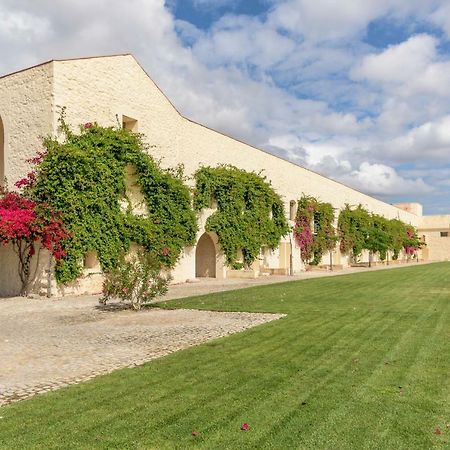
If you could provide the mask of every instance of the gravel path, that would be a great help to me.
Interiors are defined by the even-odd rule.
[[[243,313],[228,313],[188,310],[168,310],[154,309],[138,312],[127,310],[113,310],[100,307],[96,298],[75,298],[59,300],[14,298],[0,300],[0,406],[68,385],[77,383],[120,368],[132,367],[181,349],[243,330],[281,317],[283,315]]]

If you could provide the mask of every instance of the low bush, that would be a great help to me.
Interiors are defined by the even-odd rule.
[[[104,304],[111,299],[118,299],[123,302],[129,303],[134,310],[139,310],[146,304],[150,303],[155,297],[163,295],[167,292],[171,276],[161,274],[161,267],[158,261],[151,252],[139,252],[128,257],[122,256],[117,265],[106,273],[103,285],[103,296],[100,301]]]

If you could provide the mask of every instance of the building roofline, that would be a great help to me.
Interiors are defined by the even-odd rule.
[[[131,56],[135,59],[131,53],[123,53],[121,54],[99,55],[93,56],[79,57],[60,59],[53,59],[49,60],[36,64],[32,66],[17,70],[0,76],[0,79],[6,78],[26,71],[50,64],[54,62],[60,62],[80,60],[93,59],[107,58],[112,57],[127,56]]]
[[[421,217],[413,213],[404,210],[392,204],[383,201],[373,196],[363,192],[340,181],[335,180],[299,164],[295,163],[284,157],[275,154],[220,131],[201,123],[187,117],[182,114],[165,93],[144,68],[135,56],[131,53],[119,53],[117,54],[101,55],[82,57],[78,57],[62,59],[54,59],[22,69],[0,76],[0,80],[7,77],[32,69],[55,62],[60,62],[106,58],[130,56],[152,82],[173,108],[182,118],[194,124],[216,133],[259,151],[297,167],[301,168],[309,172],[324,178],[337,184],[345,187],[384,204],[392,206],[399,210],[417,217]]]

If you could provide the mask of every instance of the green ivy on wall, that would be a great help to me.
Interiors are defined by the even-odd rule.
[[[282,200],[265,178],[253,172],[248,172],[229,165],[224,165],[216,167],[202,167],[195,174],[196,188],[194,194],[194,206],[197,211],[211,206],[213,202],[217,202],[217,210],[206,221],[206,231],[216,232],[220,244],[225,254],[227,264],[232,267],[239,267],[238,254],[241,250],[244,264],[247,268],[258,258],[261,247],[266,246],[273,248],[278,247],[280,239],[289,231],[284,212]]]
[[[340,243],[340,249],[343,254],[352,254],[355,258],[362,253],[366,246],[366,238],[371,224],[370,215],[368,211],[359,204],[356,208],[352,208],[347,204],[344,209],[341,210],[338,220],[338,235]]]
[[[382,216],[370,213],[360,205],[354,209],[347,205],[340,213],[338,223],[338,234],[340,241],[340,251],[345,254],[350,254],[355,258],[361,254],[363,250],[367,250],[374,254],[379,254],[381,260],[386,260],[389,251],[392,251],[392,259],[397,259],[401,250],[404,250],[407,255],[412,255],[424,245],[417,236],[417,232],[413,226],[406,224],[398,219],[388,219]]]
[[[123,129],[105,128],[95,124],[87,124],[80,128],[80,134],[72,133],[62,119],[61,123],[65,138],[61,143],[55,138],[45,138],[44,143],[47,153],[37,169],[35,185],[30,188],[32,197],[48,203],[63,214],[64,221],[72,234],[64,249],[68,254],[55,269],[58,282],[65,283],[75,280],[82,273],[84,256],[91,251],[96,251],[102,270],[107,271],[116,265],[121,253],[127,251],[132,242],[140,245],[153,254],[163,268],[172,268],[184,247],[194,243],[197,227],[196,215],[192,208],[190,191],[173,171],[164,170],[148,155],[146,146],[140,136]],[[125,169],[131,165],[136,171],[136,183],[143,195],[148,215],[133,215],[130,201],[126,199]],[[125,211],[120,205],[121,201],[129,204]]]

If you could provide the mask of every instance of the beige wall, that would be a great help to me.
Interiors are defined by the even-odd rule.
[[[448,236],[446,237],[441,236],[441,231],[426,231],[421,234],[425,236],[426,248],[424,251],[424,255],[426,255],[428,260],[433,261],[450,260],[450,229],[447,229]]]
[[[21,283],[18,270],[18,257],[11,245],[4,246],[0,244],[0,297],[12,296],[16,296],[20,294],[21,287]],[[35,292],[41,295],[47,295],[50,279],[48,275],[50,267],[49,253],[45,249],[37,250],[36,255],[31,259],[30,280],[30,292]]]
[[[148,143],[156,146],[149,151],[156,157],[162,159],[164,165],[172,167],[180,163],[184,164],[187,174],[191,174],[201,165],[233,164],[246,170],[263,171],[286,202],[286,213],[290,200],[296,200],[304,193],[332,203],[334,207],[341,208],[347,203],[353,205],[362,204],[372,211],[390,218],[398,218],[414,225],[419,224],[417,216],[373,198],[341,184],[209,129],[182,117],[130,55],[70,61],[54,62],[54,91],[55,103],[57,107],[67,106],[67,120],[74,125],[91,121],[97,121],[103,125],[113,125],[117,123],[116,114],[121,119],[123,115],[137,120],[139,131],[145,135]]]
[[[361,204],[372,211],[390,218],[397,218],[417,226],[420,218],[416,215],[387,204],[343,185],[200,125],[182,117],[158,88],[130,55],[116,57],[54,62],[54,94],[56,109],[67,106],[67,121],[74,126],[82,123],[96,121],[103,125],[114,125],[124,117],[137,120],[137,127],[152,147],[149,152],[167,167],[174,167],[182,162],[188,175],[192,175],[200,165],[232,164],[250,171],[263,171],[285,202],[286,215],[289,211],[289,201],[297,199],[304,193],[331,203],[339,210],[347,203],[353,205]],[[174,272],[175,281],[193,278],[192,268],[195,251],[187,248],[179,265]],[[303,269],[294,243],[294,271]],[[286,266],[285,258],[277,258],[277,269]],[[343,260],[340,255],[336,255],[336,260]],[[204,231],[201,226],[200,236]]]
[[[57,131],[59,112],[66,106],[66,121],[76,129],[79,124],[96,121],[105,126],[121,125],[123,118],[146,136],[150,153],[169,168],[182,163],[189,176],[201,165],[231,164],[250,171],[263,172],[283,199],[288,216],[290,200],[296,200],[303,194],[312,195],[323,201],[329,202],[338,210],[346,204],[355,205],[361,204],[369,210],[389,218],[398,218],[415,226],[420,225],[421,217],[413,213],[418,209],[407,211],[390,205],[329,179],[207,128],[182,117],[130,54],[118,56],[52,62],[0,79],[0,111],[5,127],[6,149],[6,174],[12,182],[27,173],[27,168],[23,160],[33,155],[40,146],[40,137]],[[175,282],[195,278],[195,246],[185,250],[174,272]],[[285,268],[290,251],[287,244],[271,254],[269,265],[273,268]],[[303,270],[298,249],[294,244],[294,271]],[[346,265],[346,258],[337,252],[334,256],[335,263]],[[224,275],[223,255],[218,255],[219,277]],[[204,231],[204,223],[208,214],[201,214],[198,238]],[[290,242],[287,236],[282,242]]]
[[[437,215],[433,216],[423,216],[419,228],[420,230],[437,229],[447,230],[450,229],[450,215]]]
[[[42,149],[41,138],[52,133],[54,129],[53,124],[52,87],[53,64],[49,63],[0,78],[0,114],[3,123],[5,140],[4,153],[5,162],[4,167],[5,174],[8,180],[9,187],[13,187],[14,182],[23,177],[29,172],[30,165],[25,160],[35,156],[36,152]]]
[[[401,209],[416,215],[418,216],[422,216],[423,214],[423,206],[419,203],[401,203],[397,204],[394,204],[394,206]]]
[[[435,216],[424,216],[418,231],[419,236],[424,236],[426,245],[424,253],[430,261],[446,260],[450,260],[450,215],[437,215]]]

